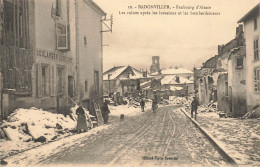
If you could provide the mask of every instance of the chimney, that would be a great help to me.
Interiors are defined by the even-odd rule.
[[[224,45],[218,45],[218,55],[222,53],[222,50]]]
[[[238,27],[236,27],[236,37],[237,37],[241,34],[243,33],[243,25],[241,24],[240,23]]]
[[[108,74],[108,80],[110,80],[110,76],[113,74]]]
[[[143,71],[143,77],[146,78],[147,76],[147,71]]]
[[[179,76],[176,76],[176,82],[179,83],[180,83],[180,79]]]

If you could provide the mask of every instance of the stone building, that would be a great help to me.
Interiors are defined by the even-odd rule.
[[[194,85],[193,81],[190,80],[184,77],[176,75],[173,76],[169,75],[171,76],[166,76],[161,79],[161,81],[162,89],[171,90],[175,96],[188,96],[193,93],[194,89]]]
[[[126,93],[130,93],[140,89],[140,84],[152,79],[148,76],[146,71],[142,71],[142,72],[130,66],[118,66],[110,69],[103,73],[103,87],[104,93],[109,93],[118,92],[121,94],[119,95],[124,95]]]
[[[246,80],[245,82],[246,76],[246,59],[245,46],[241,46],[237,48],[236,48],[231,51],[229,56],[228,59],[228,99],[229,103],[230,111],[234,116],[242,116],[246,113],[247,109],[246,104]]]
[[[46,1],[30,0],[1,0],[3,9],[0,13],[2,24],[0,36],[0,48],[2,79],[2,115],[3,118],[11,111],[19,107],[34,107],[46,109],[52,109],[60,111],[69,105],[70,101],[68,97],[72,98],[79,103],[89,99],[99,99],[102,95],[102,26],[101,21],[105,13],[98,5],[91,0],[77,0],[73,1],[67,0],[50,0]]]
[[[258,4],[241,18],[238,22],[239,23],[244,23],[244,27],[246,48],[246,91],[247,105],[247,109],[248,111],[255,107],[255,106],[260,105],[260,66],[259,51],[259,47],[260,25],[260,4]]]
[[[228,91],[228,74],[229,76],[228,69],[228,60],[230,53],[230,51],[241,46],[244,46],[244,37],[243,26],[239,25],[236,29],[236,33],[235,38],[226,44],[218,46],[218,55],[211,58],[204,63],[202,68],[194,71],[194,77],[195,87],[198,91],[199,100],[200,104],[206,105],[210,102],[213,101],[213,102],[217,101],[218,103],[219,110],[225,111],[225,112],[229,113],[231,108],[229,104]]]
[[[207,105],[211,100],[216,101],[217,101],[217,97],[216,88],[213,87],[213,83],[214,81],[212,77],[213,72],[214,72],[217,59],[217,56],[214,56],[206,61],[201,68],[197,69],[198,68],[194,68],[194,89],[197,90],[199,103],[202,105],[203,104]]]

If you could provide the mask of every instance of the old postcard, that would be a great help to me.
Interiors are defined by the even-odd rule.
[[[4,166],[260,166],[260,62],[259,57],[260,15],[260,0],[108,0],[0,0],[0,164]]]

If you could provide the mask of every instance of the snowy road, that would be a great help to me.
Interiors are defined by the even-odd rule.
[[[67,141],[71,143],[64,144],[53,152],[38,159],[38,161],[28,161],[26,156],[21,156],[19,161],[19,156],[10,158],[10,162],[17,164],[31,164],[35,163],[39,165],[76,164],[86,164],[109,165],[117,164],[122,165],[130,164],[135,165],[146,165],[150,164],[155,165],[201,165],[205,166],[220,165],[222,166],[226,164],[223,159],[208,141],[183,113],[177,109],[177,106],[160,107],[156,113],[152,113],[150,110],[140,115],[133,117],[126,117],[124,121],[120,122],[118,117],[113,117],[111,121],[111,125],[106,129],[91,135],[80,134],[81,138]],[[47,150],[48,145],[32,152],[36,155],[46,147]]]

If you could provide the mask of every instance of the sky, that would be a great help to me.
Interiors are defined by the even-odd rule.
[[[260,0],[94,0],[107,14],[107,16],[113,14],[113,33],[104,33],[103,41],[103,45],[109,45],[103,47],[104,71],[105,71],[115,66],[130,65],[138,69],[149,69],[152,62],[152,56],[160,56],[160,64],[161,68],[166,68],[180,66],[189,69],[196,67],[200,67],[203,62],[217,54],[217,45],[226,44],[235,37],[235,30],[238,25],[237,21],[242,17],[257,4]],[[138,12],[154,11],[189,12],[193,12],[198,10],[176,9],[176,5],[181,6],[210,6],[211,10],[201,10],[199,11],[220,12],[220,15],[209,16],[187,15],[128,15],[119,14],[119,12],[129,12],[133,11]],[[138,9],[138,5],[168,5],[173,9]],[[128,6],[132,6],[134,9],[128,9]]]

